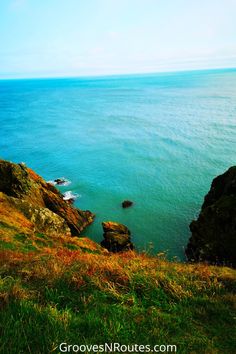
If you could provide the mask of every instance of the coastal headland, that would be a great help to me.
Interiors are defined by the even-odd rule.
[[[137,344],[144,345],[171,344],[176,345],[179,353],[233,353],[235,348],[235,308],[236,300],[235,241],[235,233],[236,167],[231,168],[213,181],[211,188],[204,201],[199,218],[191,223],[190,227],[192,234],[186,250],[189,262],[185,263],[166,260],[164,252],[154,256],[144,252],[137,252],[133,250],[131,231],[125,226],[112,221],[103,222],[104,239],[101,245],[86,237],[81,237],[81,233],[93,220],[95,216],[92,211],[83,211],[75,207],[53,186],[45,181],[32,170],[24,165],[0,160],[0,222],[1,248],[0,252],[1,274],[0,293],[1,353],[38,353],[59,352],[60,343],[101,345],[105,343]]]

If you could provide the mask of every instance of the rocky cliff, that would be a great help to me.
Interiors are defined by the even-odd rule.
[[[206,261],[215,264],[226,264],[236,267],[236,166],[233,166],[224,173],[213,180],[209,193],[205,197],[198,219],[191,222],[190,227],[192,234],[186,249],[186,255],[190,261]]]
[[[84,228],[93,221],[94,215],[89,211],[83,211],[74,207],[70,202],[64,200],[62,194],[52,185],[46,182],[32,170],[23,164],[15,164],[0,159],[0,235],[6,235],[7,230],[13,234],[29,234],[42,233],[49,236],[78,236]],[[236,267],[236,165],[213,180],[210,191],[206,196],[198,219],[191,222],[190,227],[192,234],[186,249],[186,254],[189,261],[206,261],[213,264],[224,264]],[[104,235],[102,246],[113,252],[118,252],[133,249],[129,231],[126,226],[112,222],[103,223]]]
[[[35,232],[41,232],[50,235],[62,235],[75,236],[80,234],[83,229],[93,221],[94,215],[89,211],[83,211],[72,206],[71,204],[64,200],[62,194],[53,186],[45,181],[33,171],[22,164],[17,164],[0,160],[0,212],[1,216],[0,221],[1,225],[6,225],[17,228],[18,231]]]

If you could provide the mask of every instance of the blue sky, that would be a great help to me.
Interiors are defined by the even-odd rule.
[[[224,67],[236,67],[236,0],[0,0],[0,78],[38,77],[100,75],[155,72]]]

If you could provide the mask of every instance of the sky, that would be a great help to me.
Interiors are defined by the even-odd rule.
[[[111,75],[215,68],[236,67],[236,0],[0,0],[0,78],[20,78]]]

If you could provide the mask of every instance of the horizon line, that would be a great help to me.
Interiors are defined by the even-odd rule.
[[[37,80],[58,79],[82,79],[103,78],[109,78],[133,76],[153,75],[173,73],[190,72],[208,71],[229,70],[236,70],[236,66],[231,67],[231,66],[228,67],[224,67],[202,68],[189,69],[169,70],[161,71],[139,72],[124,73],[114,74],[110,74],[82,75],[65,75],[47,76],[43,76],[21,77],[8,77],[4,78],[0,77],[0,81],[5,81],[26,80]]]

